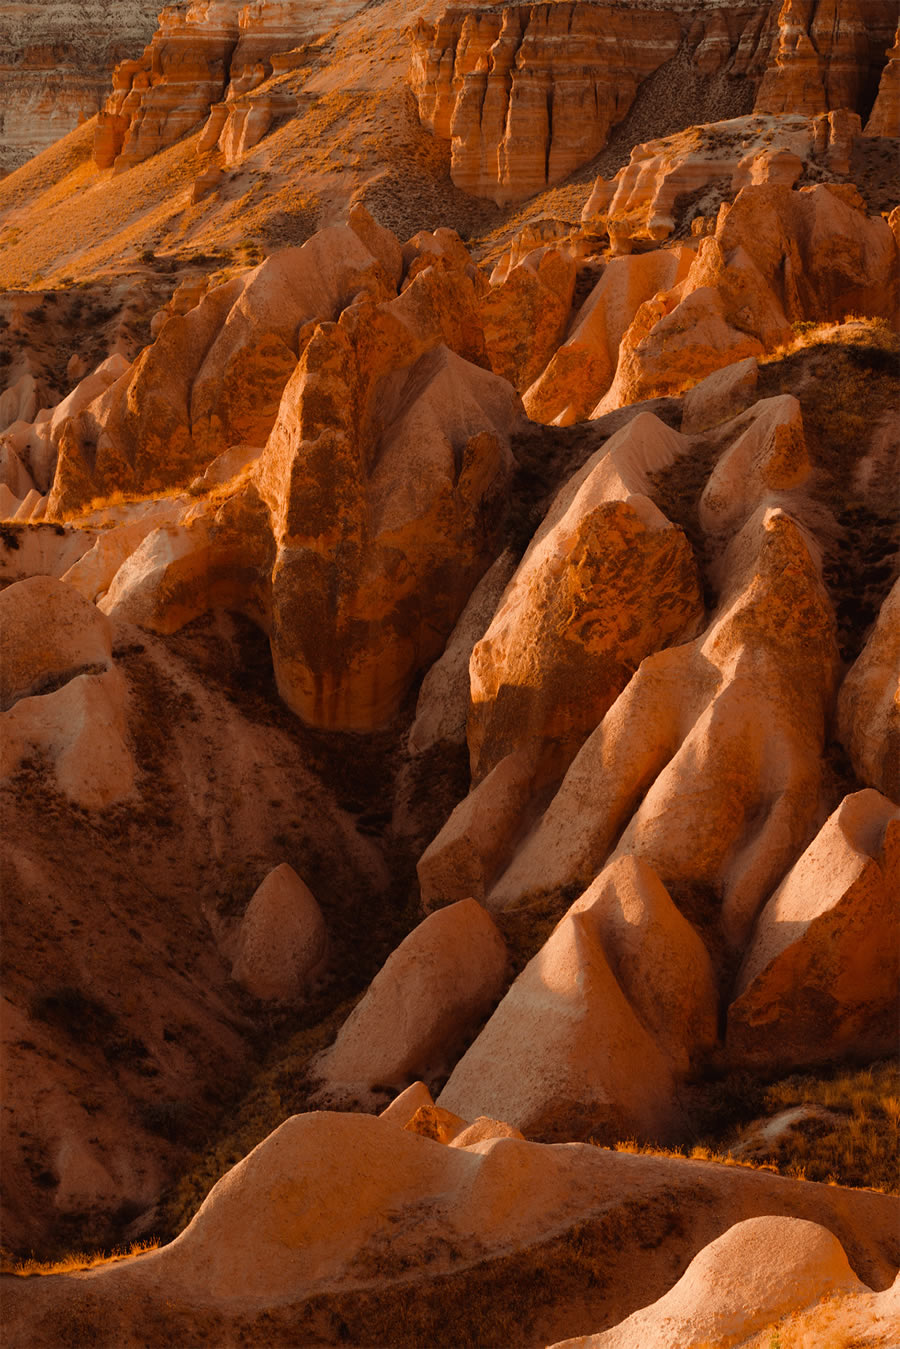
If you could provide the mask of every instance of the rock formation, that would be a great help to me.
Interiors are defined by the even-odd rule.
[[[11,1345],[382,1344],[392,1349],[469,1345],[897,1343],[896,1071],[892,1067],[900,884],[897,432],[900,226],[893,137],[896,5],[882,0],[515,2],[442,12],[441,1],[200,0],[166,9],[145,55],[120,64],[105,113],[0,183],[0,787],[3,899],[2,1324]],[[125,1245],[158,1238],[161,1249],[26,1283],[15,1261]]]
[[[469,898],[429,916],[397,948],[343,1026],[334,1045],[313,1066],[327,1093],[367,1095],[373,1088],[398,1087],[426,1073],[432,1076],[444,1069],[502,991],[507,964],[507,948],[490,917],[475,900]]]
[[[463,190],[501,202],[522,199],[564,178],[603,148],[610,129],[626,114],[641,80],[676,52],[681,36],[677,18],[668,12],[626,14],[615,9],[577,3],[506,6],[501,10],[476,14],[451,9],[434,25],[421,19],[414,31],[410,78],[423,123],[437,135],[452,142],[452,179]]]
[[[800,1219],[761,1217],[738,1223],[698,1254],[672,1289],[658,1301],[633,1315],[609,1332],[564,1342],[553,1349],[637,1349],[651,1342],[663,1349],[687,1349],[713,1343],[722,1347],[736,1345],[757,1331],[778,1322],[786,1312],[802,1309],[827,1297],[868,1294],[868,1288],[856,1277],[838,1240],[821,1226]],[[717,1289],[714,1301],[709,1296],[710,1287]]]
[[[900,137],[900,23],[898,28],[893,47],[887,54],[887,62],[882,73],[877,96],[865,129],[868,136]]]
[[[509,1278],[511,1252],[518,1252],[525,1271],[533,1258],[547,1272],[603,1270],[603,1279],[587,1285],[575,1313],[566,1280],[553,1277],[502,1316],[475,1308],[476,1323],[491,1340],[526,1335],[525,1325],[538,1315],[549,1342],[604,1321],[616,1324],[667,1293],[673,1280],[671,1228],[681,1229],[681,1247],[696,1263],[662,1309],[685,1326],[718,1327],[740,1316],[741,1286],[757,1292],[753,1310],[784,1311],[826,1290],[866,1297],[866,1288],[885,1289],[893,1273],[895,1203],[889,1196],[814,1186],[745,1169],[613,1153],[590,1146],[547,1147],[500,1136],[466,1147],[451,1147],[367,1116],[322,1112],[293,1116],[217,1183],[187,1230],[167,1248],[92,1272],[86,1298],[83,1280],[4,1281],[4,1324],[16,1343],[35,1331],[74,1323],[104,1349],[125,1333],[143,1335],[161,1315],[168,1334],[182,1339],[201,1313],[220,1340],[235,1332],[261,1338],[309,1336],[317,1315],[341,1320],[356,1339],[378,1325],[380,1338],[393,1338],[398,1318],[413,1318],[414,1335],[460,1341],[474,1321],[464,1272],[476,1259],[485,1271]],[[697,1304],[709,1270],[729,1298]],[[746,1271],[742,1261],[763,1247],[758,1270]],[[866,1305],[890,1312],[886,1293]],[[790,1218],[772,1217],[772,1205],[790,1207]],[[791,1271],[797,1300],[786,1286]],[[578,1240],[592,1248],[579,1255]]]
[[[900,581],[885,600],[874,628],[865,647],[842,685],[838,708],[841,738],[851,756],[860,779],[896,799],[900,796]]]
[[[659,1140],[668,1136],[678,1115],[674,1079],[685,1073],[694,1054],[716,1040],[716,998],[710,961],[702,942],[677,910],[651,868],[626,856],[610,866],[574,905],[515,983],[467,1054],[458,1062],[437,1104],[467,1117],[484,1114],[503,1118],[531,1137],[551,1141],[592,1136],[603,1142],[634,1133]],[[658,981],[658,962],[653,953],[665,951],[665,985]],[[640,1075],[633,1072],[635,1061],[642,1064]]]
[[[233,978],[256,997],[285,1002],[299,999],[324,964],[327,950],[327,931],[323,917],[313,895],[289,865],[284,863],[269,874],[254,894],[241,921],[232,973]]]
[[[0,132],[0,175],[9,172],[97,113],[106,93],[113,68],[122,59],[139,53],[154,31],[159,5],[142,0],[128,0],[115,6],[115,22],[110,24],[110,7],[102,0],[87,0],[76,5],[0,4],[0,101],[4,107]]]

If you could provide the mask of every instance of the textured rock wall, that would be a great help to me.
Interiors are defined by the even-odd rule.
[[[154,31],[158,6],[155,0],[85,0],[81,3],[47,4],[34,0],[11,4],[0,4],[0,174],[11,171],[98,111],[109,86],[111,71],[122,58],[139,53]]]
[[[261,0],[243,6],[236,0],[196,0],[188,7],[174,5],[161,13],[158,30],[140,60],[122,62],[113,75],[113,91],[99,117],[93,157],[100,168],[126,169],[178,140],[212,112],[215,134],[210,131],[208,148],[219,140],[229,158],[259,139],[274,117],[294,105],[241,105],[241,100],[272,74],[272,56],[311,42],[315,37],[349,18],[360,6],[360,0],[306,4],[293,0],[271,3]]]
[[[778,14],[777,29],[757,100],[757,112],[819,114],[833,109],[848,108],[865,116],[871,108],[893,36],[898,12],[893,0],[785,0]]]
[[[457,187],[502,203],[523,199],[565,178],[603,149],[612,128],[628,113],[642,81],[686,46],[699,73],[760,81],[757,111],[817,114],[844,107],[868,116],[894,33],[896,7],[891,0],[791,0],[712,7],[660,3],[645,7],[575,2],[510,5],[477,11],[450,8],[434,24],[421,19],[411,31],[412,52],[409,78],[423,124],[451,144],[451,174]]]

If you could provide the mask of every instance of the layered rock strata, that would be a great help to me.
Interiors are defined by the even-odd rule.
[[[159,6],[151,0],[131,0],[111,6],[108,0],[88,0],[75,4],[11,3],[0,5],[0,175],[12,170],[100,111],[114,66],[127,57],[138,55],[153,33]]]

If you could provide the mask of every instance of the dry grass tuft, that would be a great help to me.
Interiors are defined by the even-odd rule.
[[[159,1241],[152,1239],[133,1243],[127,1248],[116,1248],[109,1252],[72,1252],[55,1261],[40,1261],[32,1258],[13,1260],[6,1256],[0,1257],[0,1274],[10,1274],[21,1277],[49,1276],[74,1273],[131,1259],[159,1248]]]

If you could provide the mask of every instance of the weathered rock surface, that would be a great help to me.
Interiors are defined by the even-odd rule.
[[[761,912],[741,968],[728,1017],[728,1051],[737,1060],[790,1070],[846,1056],[871,1057],[890,1053],[896,1041],[895,1013],[900,987],[900,808],[869,788],[846,798],[825,824]]]
[[[859,0],[826,0],[825,4],[807,0],[784,0],[778,15],[777,35],[769,56],[769,62],[756,98],[756,111],[768,113],[794,112],[812,115],[841,107],[858,111],[882,65],[886,31],[891,32],[895,21],[887,6],[868,4]]]
[[[81,0],[77,3],[47,4],[6,3],[0,6],[0,96],[4,111],[0,143],[0,175],[9,172],[97,113],[107,91],[113,66],[125,57],[139,53],[154,31],[159,5],[145,0],[126,0],[115,5],[115,21],[110,23],[110,8],[106,0]]]
[[[751,1170],[662,1157],[635,1156],[577,1144],[550,1148],[508,1137],[495,1137],[467,1147],[449,1147],[365,1115],[318,1113],[291,1117],[216,1184],[186,1232],[161,1251],[79,1275],[38,1281],[3,1280],[5,1332],[17,1347],[76,1323],[104,1349],[131,1335],[147,1340],[164,1311],[164,1335],[182,1340],[201,1312],[220,1343],[240,1334],[258,1338],[309,1338],[324,1310],[342,1318],[353,1338],[363,1339],[375,1316],[388,1328],[418,1308],[417,1328],[437,1324],[450,1342],[460,1342],[472,1323],[465,1273],[476,1261],[508,1282],[511,1268],[530,1271],[532,1256],[547,1275],[525,1308],[514,1303],[492,1337],[522,1339],[537,1322],[546,1343],[604,1324],[615,1326],[652,1299],[663,1297],[693,1255],[695,1273],[673,1291],[667,1311],[699,1318],[697,1282],[707,1269],[718,1287],[722,1262],[710,1243],[723,1242],[726,1254],[749,1257],[768,1235],[758,1277],[742,1263],[733,1278],[772,1305],[790,1304],[782,1272],[790,1265],[797,1290],[858,1288],[853,1271],[871,1288],[888,1285],[897,1259],[894,1200],[888,1195],[819,1186]],[[723,1298],[706,1302],[710,1325],[739,1312],[740,1293],[722,1278]],[[565,1274],[578,1273],[577,1311]],[[572,1241],[591,1243],[583,1256]],[[599,1288],[585,1276],[593,1268]]]
[[[46,757],[52,769],[58,789],[75,804],[89,810],[100,810],[130,795],[135,776],[135,764],[126,739],[125,688],[121,674],[114,669],[92,673],[75,674],[61,686],[39,696],[23,697],[2,715],[2,748],[0,752],[0,778],[8,778],[27,756],[37,753]]]
[[[470,664],[471,702],[467,730],[474,782],[478,782],[508,754],[521,749],[543,761],[543,774],[550,779],[566,767],[587,733],[594,728],[646,654],[689,633],[702,613],[699,583],[691,545],[642,492],[642,474],[651,467],[671,463],[685,445],[679,436],[649,414],[642,414],[615,435],[561,491],[520,564],[485,635],[474,647]]]
[[[562,1342],[553,1349],[641,1349],[650,1343],[662,1349],[698,1349],[713,1344],[722,1349],[747,1342],[749,1336],[777,1321],[786,1313],[838,1294],[868,1294],[871,1290],[856,1277],[842,1246],[832,1233],[814,1222],[773,1216],[748,1219],[735,1225],[696,1256],[680,1279],[665,1296],[605,1333]]]
[[[549,424],[568,425],[588,417],[610,385],[615,373],[620,343],[641,305],[661,291],[668,291],[683,279],[693,261],[691,249],[659,249],[645,254],[614,258],[607,263],[602,276],[573,320],[569,333],[523,396],[524,405],[531,419]]]
[[[802,486],[811,472],[805,439],[801,406],[793,395],[781,395],[757,402],[743,420],[750,422],[717,462],[698,503],[698,517],[703,528],[710,535],[733,534],[759,504],[774,496],[784,500],[784,494]]]
[[[900,294],[896,245],[886,220],[865,215],[862,199],[852,186],[815,185],[795,192],[784,186],[763,184],[744,187],[728,210],[720,213],[714,236],[701,241],[696,259],[682,284],[642,304],[623,339],[615,379],[593,414],[598,415],[643,398],[681,392],[712,371],[775,347],[792,336],[791,323],[798,321],[842,321],[848,313],[865,312],[896,322]]]
[[[758,376],[758,361],[751,357],[715,371],[688,391],[684,397],[681,429],[684,434],[694,434],[718,425],[743,411],[755,401]]]
[[[113,90],[98,119],[94,144],[94,158],[98,167],[125,169],[174,143],[204,117],[211,103],[221,99],[228,79],[230,60],[238,38],[237,5],[230,0],[202,0],[187,7],[162,10],[159,27],[141,58],[120,63],[113,74]]]
[[[838,709],[839,734],[852,759],[856,771],[861,780],[883,792],[895,801],[900,800],[900,580],[885,599],[874,628],[861,654],[847,675],[840,690]]]
[[[888,59],[881,76],[877,96],[865,128],[866,134],[870,136],[891,137],[900,137],[900,22],[898,27],[893,46],[887,54]]]
[[[324,964],[327,952],[327,932],[323,916],[314,896],[292,868],[286,862],[269,874],[254,894],[241,922],[231,976],[255,997],[280,1002],[291,1002],[299,999]]]
[[[576,277],[575,260],[567,250],[545,247],[534,250],[498,277],[496,268],[491,280],[491,286],[481,303],[487,353],[493,370],[508,380],[523,393],[542,372],[559,344],[569,320]]]
[[[676,16],[663,11],[628,14],[610,7],[569,3],[516,6],[474,14],[452,9],[434,24],[421,19],[414,30],[410,82],[418,101],[420,118],[437,136],[451,141],[451,170],[454,182],[464,190],[502,202],[521,199],[565,178],[604,147],[610,128],[625,116],[641,80],[676,52],[681,34]]]
[[[49,507],[51,514],[62,514],[108,492],[186,485],[222,451],[239,442],[262,447],[275,421],[281,396],[313,323],[334,319],[357,294],[368,289],[381,299],[390,291],[381,263],[350,225],[321,230],[299,249],[283,249],[254,269],[212,291],[184,316],[173,316],[129,370],[101,396],[60,428],[59,457]]]
[[[517,980],[471,1048],[455,1068],[437,1103],[468,1118],[486,1114],[509,1122],[530,1136],[549,1141],[592,1136],[604,1142],[631,1135],[664,1139],[679,1115],[674,1083],[697,1050],[709,1047],[716,1039],[716,997],[709,958],[699,937],[681,915],[649,866],[624,857],[609,867],[573,906]],[[665,951],[666,974],[660,971],[659,956]]]
[[[393,952],[362,1000],[343,1025],[333,1046],[317,1058],[313,1070],[327,1093],[366,1094],[374,1087],[402,1086],[424,1074],[434,1075],[447,1065],[503,990],[507,963],[506,947],[491,918],[475,900],[468,898],[429,916]]]
[[[72,587],[50,576],[34,576],[0,592],[0,622],[3,634],[3,660],[0,666],[0,709],[6,710],[19,699],[59,685],[87,668],[105,670],[111,666],[112,634],[108,621]]]
[[[803,836],[812,825],[821,775],[820,755],[837,666],[833,616],[810,545],[801,528],[783,511],[768,509],[755,514],[734,541],[723,573],[729,578],[710,628],[692,643],[649,656],[576,757],[551,805],[487,899],[491,908],[516,904],[538,888],[556,890],[572,883],[589,884],[613,849],[643,858],[704,923],[720,924],[727,942],[741,949],[760,907],[796,857],[790,840]]]
[[[630,239],[665,240],[676,230],[679,198],[692,197],[694,215],[714,215],[723,198],[728,198],[749,180],[749,163],[763,150],[769,158],[784,152],[793,155],[797,167],[786,185],[792,186],[806,159],[812,160],[816,143],[816,125],[812,118],[797,116],[770,117],[754,115],[698,126],[669,137],[635,146],[628,163],[609,183],[599,178],[581,216],[588,230],[605,230]]]
[[[278,554],[272,576],[272,651],[281,696],[307,721],[332,728],[363,729],[382,725],[395,713],[414,676],[438,655],[473,588],[491,561],[503,489],[511,469],[508,434],[518,421],[520,401],[507,383],[438,345],[461,311],[437,308],[448,275],[433,268],[421,273],[396,301],[371,309],[348,310],[340,325],[319,327],[286,391],[280,416],[258,468],[257,481],[269,507]],[[343,564],[330,582],[336,550]]]

